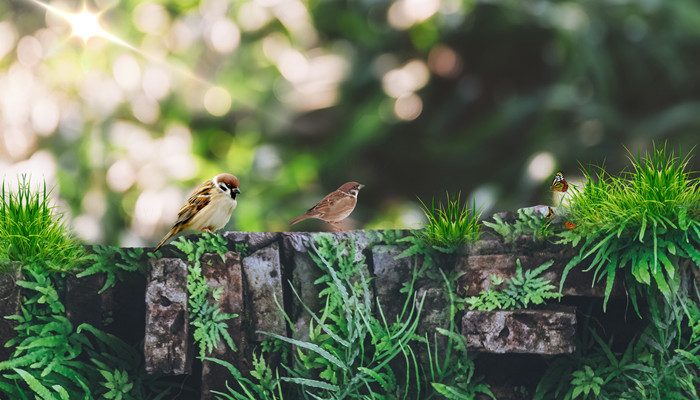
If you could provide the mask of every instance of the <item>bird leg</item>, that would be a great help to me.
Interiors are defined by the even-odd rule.
[[[339,231],[344,232],[348,232],[345,230],[341,227],[335,223],[334,222],[326,221],[333,226]]]
[[[210,233],[210,234],[213,233],[210,227],[205,227],[201,229],[203,232]]]

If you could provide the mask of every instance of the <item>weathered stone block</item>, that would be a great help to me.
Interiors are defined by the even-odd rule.
[[[188,298],[186,285],[187,275],[187,265],[181,259],[159,259],[151,261],[149,275],[146,290],[146,323],[144,344],[145,368],[148,373],[158,373],[179,375],[191,373],[191,351],[189,337],[189,319],[187,311],[187,304]]]
[[[237,347],[237,352],[233,352],[224,343],[220,343],[212,352],[211,357],[224,360],[233,364],[241,371],[250,371],[248,348],[249,341],[246,323],[248,319],[244,298],[245,284],[240,253],[232,252],[226,252],[223,259],[217,254],[207,253],[202,256],[201,260],[202,273],[207,281],[207,285],[214,290],[221,289],[222,293],[218,304],[222,313],[237,314],[239,316],[227,321],[228,331]],[[202,367],[202,379],[201,400],[208,400],[214,398],[212,391],[226,391],[225,381],[233,379],[228,371],[220,365],[203,360]]]
[[[311,250],[310,242],[313,234],[306,232],[295,232],[293,233],[282,233],[281,257],[282,268],[287,271],[291,271],[293,286],[299,296],[301,301],[312,310],[318,310],[321,306],[318,296],[318,291],[313,282],[321,276],[322,272],[316,265],[309,254]],[[310,317],[301,306],[298,299],[291,293],[292,298],[291,300],[292,308],[290,317],[295,326],[295,330],[301,335],[300,339],[304,340],[308,340],[308,320]],[[288,281],[282,284],[287,285]]]
[[[19,315],[20,311],[21,297],[21,288],[15,284],[17,281],[22,279],[21,264],[17,262],[13,262],[6,265],[1,266],[4,272],[0,274],[0,361],[8,360],[14,349],[4,347],[4,344],[11,338],[15,336],[14,329],[18,323],[3,317],[14,315]]]
[[[87,323],[98,328],[104,328],[104,317],[113,307],[113,288],[109,288],[100,294],[99,292],[104,286],[106,279],[106,274],[95,274],[78,278],[73,275],[67,275],[66,280],[66,285],[65,304],[67,316],[74,326],[78,326],[83,323]]]
[[[244,243],[248,245],[248,255],[262,248],[268,247],[274,243],[278,243],[281,239],[281,232],[249,232],[229,231],[223,233],[223,236],[230,241],[234,243]]]
[[[244,271],[246,275],[250,309],[248,314],[255,331],[261,331],[275,333],[281,335],[286,335],[286,327],[284,315],[278,306],[285,304],[283,300],[279,247],[276,241],[244,258],[242,262]],[[255,333],[256,341],[263,341],[268,337],[260,333]]]
[[[462,334],[467,338],[468,348],[478,352],[501,353],[569,354],[575,350],[574,342],[576,322],[575,309],[571,307],[561,307],[556,310],[530,309],[510,311],[467,311],[462,320]]]
[[[401,253],[402,249],[395,246],[378,245],[373,247],[372,252],[375,279],[374,280],[378,301],[388,322],[393,323],[399,315],[406,300],[406,293],[400,293],[404,283],[411,281],[413,258],[404,258],[397,260],[394,258]]]
[[[492,276],[507,278],[514,276],[517,266],[516,262],[519,258],[523,270],[534,269],[551,260],[555,262],[541,276],[545,279],[549,279],[558,290],[564,268],[571,258],[558,253],[554,253],[546,251],[537,251],[528,255],[506,254],[471,255],[458,259],[456,267],[458,272],[463,273],[458,280],[457,291],[462,296],[474,296],[491,287]],[[570,296],[603,297],[605,288],[603,283],[592,285],[593,274],[583,272],[584,266],[578,266],[571,270],[567,276],[562,291],[563,295]],[[611,296],[621,296],[624,292],[616,285]]]
[[[494,239],[482,239],[468,245],[468,254],[475,255],[500,254],[505,253],[505,247],[502,241]]]
[[[281,262],[283,270],[292,271],[292,285],[299,295],[302,302],[312,310],[319,311],[323,305],[318,297],[319,290],[314,283],[324,272],[315,264],[310,255],[313,251],[312,244],[314,235],[320,233],[308,232],[282,232]],[[366,231],[353,231],[351,232],[342,232],[324,233],[332,236],[338,244],[352,239],[355,246],[355,261],[359,262],[363,261],[371,243],[376,239],[377,235]],[[290,317],[294,324],[297,332],[301,335],[297,338],[304,340],[308,339],[308,321],[310,317],[294,295],[290,294],[292,298],[292,308]],[[369,271],[365,268],[365,276],[369,278]]]

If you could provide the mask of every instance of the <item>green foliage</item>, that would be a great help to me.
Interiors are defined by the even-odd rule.
[[[73,266],[71,262],[83,256],[83,248],[66,227],[61,214],[56,212],[55,207],[51,205],[50,197],[51,191],[43,184],[38,192],[32,190],[30,177],[23,175],[18,178],[18,188],[16,192],[10,191],[3,180],[2,184],[0,202],[0,250],[0,260],[7,259],[27,264],[35,262],[40,263],[47,269],[58,271],[68,270]]]
[[[129,399],[162,399],[170,392],[168,387],[157,383],[156,378],[145,374],[142,355],[136,350],[112,335],[104,333],[87,324],[83,324],[75,328],[65,315],[65,309],[56,287],[57,274],[48,275],[42,266],[33,264],[25,267],[25,280],[16,283],[25,289],[20,315],[5,317],[17,321],[16,336],[6,343],[5,347],[15,347],[9,360],[0,362],[0,371],[5,371],[0,378],[0,393],[9,398],[25,398],[25,393],[33,393],[43,399],[69,399],[88,398]],[[90,339],[86,332],[91,333],[94,340]]]
[[[684,259],[691,259],[696,265],[700,265],[700,181],[696,178],[691,178],[687,171],[688,159],[681,159],[667,153],[666,148],[662,147],[643,157],[639,154],[636,160],[632,160],[633,167],[631,172],[621,177],[610,176],[600,168],[594,178],[590,170],[586,173],[584,184],[580,189],[572,185],[568,206],[570,210],[569,214],[577,226],[575,230],[562,233],[560,243],[570,243],[575,246],[580,245],[580,251],[564,269],[561,285],[571,269],[588,258],[593,258],[587,270],[593,270],[595,283],[605,279],[605,304],[607,304],[618,270],[622,270],[624,278],[630,289],[630,298],[637,309],[637,283],[655,286],[669,302],[678,289],[680,276],[678,265]]]
[[[224,254],[228,251],[228,241],[222,236],[215,233],[203,232],[202,234],[197,236],[197,240],[195,241],[190,240],[183,236],[172,242],[174,246],[184,253],[186,259],[197,264],[204,253],[216,253],[223,258]],[[235,251],[239,251],[238,246]],[[245,247],[247,250],[247,245]]]
[[[234,342],[228,331],[227,321],[237,317],[237,314],[222,313],[218,305],[223,289],[219,288],[214,290],[207,285],[206,277],[203,277],[200,258],[204,253],[215,252],[223,259],[226,251],[228,251],[226,239],[217,234],[205,232],[195,242],[182,237],[172,243],[183,252],[190,263],[188,267],[187,285],[188,295],[188,311],[190,319],[190,325],[194,327],[193,340],[198,347],[199,358],[204,359],[206,355],[211,353],[222,341],[233,351],[237,350]]]
[[[491,228],[504,238],[505,243],[514,243],[520,235],[529,234],[533,236],[533,240],[541,240],[546,238],[551,234],[550,229],[551,219],[544,216],[534,215],[534,208],[524,208],[518,210],[518,219],[512,224],[505,222],[501,217],[496,214],[493,217],[496,222],[484,222],[483,224]]]
[[[700,387],[697,355],[700,350],[700,343],[696,336],[688,340],[687,330],[679,332],[677,320],[686,318],[685,311],[680,307],[675,308],[661,301],[652,301],[649,308],[650,314],[647,319],[651,322],[640,336],[630,342],[622,353],[617,353],[612,350],[612,341],[606,342],[593,330],[584,325],[584,333],[574,353],[570,356],[555,358],[538,384],[534,400],[554,398],[565,400],[578,399],[699,399],[697,388]]]
[[[128,394],[133,389],[133,384],[130,380],[127,371],[114,370],[113,373],[102,369],[100,372],[106,380],[102,384],[108,391],[103,396],[107,399],[121,400],[123,399],[128,400],[135,398]]]
[[[434,198],[429,208],[421,199],[422,210],[428,220],[422,229],[416,232],[416,236],[420,238],[423,242],[437,250],[446,253],[454,253],[470,242],[478,240],[480,233],[481,224],[479,220],[482,206],[477,210],[473,201],[471,211],[467,204],[461,205],[461,194],[451,197],[447,192],[446,205],[440,203],[436,206]]]
[[[212,393],[216,394],[218,399],[235,400],[283,400],[283,395],[281,381],[275,370],[274,376],[271,368],[266,362],[262,355],[259,357],[253,354],[253,370],[250,375],[257,381],[255,382],[243,376],[239,370],[232,364],[223,360],[212,358],[203,358],[206,360],[220,365],[226,368],[232,375],[238,387],[233,388],[226,382],[228,393],[213,391]]]
[[[440,269],[440,274],[448,297],[449,311],[449,329],[437,328],[435,335],[432,349],[430,343],[426,335],[425,341],[428,358],[428,365],[425,374],[425,379],[429,382],[433,392],[428,391],[426,399],[440,396],[452,400],[461,400],[474,399],[479,394],[485,395],[495,399],[487,384],[483,383],[483,378],[475,374],[474,357],[467,352],[467,342],[454,321],[458,312],[464,308],[465,302],[456,297],[456,277],[447,275]],[[447,339],[443,352],[440,355],[438,335]]]
[[[396,245],[400,243],[400,239],[404,238],[406,235],[403,230],[393,229],[387,229],[383,230],[367,230],[366,233],[371,238],[371,242],[379,244],[388,245]]]
[[[96,274],[106,274],[105,283],[98,293],[102,293],[109,288],[115,286],[118,280],[123,281],[128,274],[135,273],[145,275],[146,271],[146,267],[142,257],[145,252],[143,248],[127,248],[123,249],[112,246],[98,245],[93,247],[93,253],[85,257],[85,260],[94,262],[75,276],[79,278]],[[148,253],[148,257],[155,257],[152,253]]]
[[[240,253],[242,257],[246,257],[249,253],[249,248],[248,243],[235,243],[234,246],[234,251]]]
[[[556,287],[547,280],[540,276],[545,271],[552,265],[554,261],[549,261],[534,269],[523,272],[520,260],[518,258],[515,276],[506,279],[492,275],[491,280],[492,286],[487,290],[481,292],[479,296],[473,296],[466,299],[471,309],[486,311],[527,308],[530,304],[535,305],[543,304],[550,299],[560,299],[562,295],[556,291]]]
[[[295,367],[286,370],[291,375],[279,378],[298,388],[303,398],[331,398],[335,399],[385,398],[384,396],[397,396],[400,390],[391,363],[401,361],[407,368],[416,361],[409,344],[414,339],[423,300],[409,312],[405,319],[394,323],[389,323],[384,319],[381,307],[377,302],[375,312],[367,277],[363,271],[365,267],[351,242],[338,245],[330,235],[320,234],[314,237],[312,258],[326,274],[314,283],[323,287],[318,295],[326,302],[321,315],[309,311],[312,318],[309,330],[309,342],[266,333],[272,337],[297,347]],[[416,299],[414,294],[408,301],[412,302]]]

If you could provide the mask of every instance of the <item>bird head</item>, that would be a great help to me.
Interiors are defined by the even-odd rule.
[[[216,176],[212,181],[217,188],[227,195],[230,195],[232,199],[236,200],[236,195],[241,193],[239,186],[239,182],[238,178],[231,174],[223,173]]]

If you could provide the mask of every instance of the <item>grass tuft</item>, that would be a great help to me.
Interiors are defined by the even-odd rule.
[[[687,217],[697,220],[700,215],[700,181],[688,172],[689,157],[677,157],[672,153],[668,154],[665,145],[643,155],[639,151],[636,157],[629,154],[633,169],[618,176],[608,175],[601,167],[594,167],[594,171],[584,171],[585,183],[581,188],[572,186],[568,204],[574,221],[581,230],[596,231],[604,230],[617,232],[619,236],[632,236],[643,241],[647,229],[655,226],[665,228],[676,228],[676,223],[681,212],[685,212]]]
[[[600,167],[584,171],[585,183],[580,187],[572,186],[567,203],[569,218],[578,226],[575,230],[561,233],[562,243],[582,244],[579,255],[573,258],[565,268],[561,285],[571,269],[589,256],[592,260],[588,270],[594,271],[594,280],[599,281],[605,279],[605,304],[609,298],[618,270],[622,270],[630,291],[630,298],[637,309],[636,292],[641,290],[634,283],[657,287],[669,302],[680,284],[679,263],[681,259],[691,259],[697,264],[700,258],[700,180],[688,172],[689,158],[666,151],[666,146],[655,148],[652,152],[629,157],[633,168],[619,176],[611,176]]]
[[[12,192],[3,180],[0,192],[0,257],[12,261],[18,261],[24,264],[40,262],[49,270],[64,271],[72,268],[74,261],[82,256],[84,252],[77,239],[70,233],[63,220],[63,215],[57,212],[50,202],[51,190],[48,190],[45,183],[36,191],[31,190],[31,179],[25,175],[18,177],[18,189]]]
[[[446,204],[438,203],[433,199],[429,207],[420,199],[427,222],[417,235],[424,243],[444,253],[454,253],[468,243],[478,240],[482,224],[479,222],[483,205],[477,209],[474,201],[470,210],[467,204],[461,205],[461,193],[451,197],[447,192]]]

